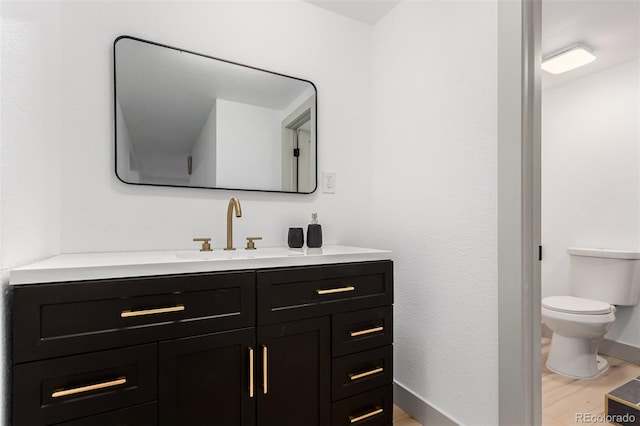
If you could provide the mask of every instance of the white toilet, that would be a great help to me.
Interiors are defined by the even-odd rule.
[[[608,368],[608,362],[597,354],[598,344],[615,319],[615,305],[636,305],[640,297],[640,252],[602,249],[569,248],[571,285],[573,296],[553,296],[542,299],[542,320],[553,332],[551,344],[546,366],[549,370],[568,377],[583,379],[593,378],[605,372]]]

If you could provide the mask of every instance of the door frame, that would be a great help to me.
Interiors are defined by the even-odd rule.
[[[498,0],[498,242],[499,424],[520,425],[540,425],[542,420],[541,405],[541,328],[540,307],[541,303],[540,268],[538,253],[541,237],[541,222],[540,179],[541,87],[540,78],[541,0]]]
[[[307,122],[311,122],[310,136],[312,149],[309,152],[309,165],[317,166],[316,153],[316,124],[313,118],[317,116],[315,95],[312,95],[292,112],[283,119],[281,124],[282,142],[282,147],[281,156],[282,166],[281,179],[283,191],[289,191],[298,192],[297,163],[292,154],[295,144],[297,136],[297,129]],[[315,189],[317,182],[309,182],[309,186],[311,186]],[[314,172],[317,177],[317,170]]]

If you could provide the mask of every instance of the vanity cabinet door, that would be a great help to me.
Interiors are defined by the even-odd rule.
[[[255,327],[238,330],[173,340],[159,343],[159,424],[168,426],[207,425],[243,426],[255,424],[255,368],[256,360],[254,347],[255,339]],[[253,350],[253,363],[250,354]]]
[[[331,401],[330,388],[331,373],[330,366],[330,317],[320,317],[313,319],[258,327],[258,349],[259,353],[258,372],[258,426],[322,426],[330,424]]]

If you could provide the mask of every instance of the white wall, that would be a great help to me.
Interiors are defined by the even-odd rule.
[[[209,187],[216,187],[216,126],[216,104],[214,101],[208,116],[196,141],[192,148],[192,173],[189,184],[194,186]]]
[[[250,188],[268,190],[281,189],[282,111],[236,102],[220,99],[216,99],[217,121],[216,133],[217,145],[216,180],[218,186],[224,188]]]
[[[460,424],[487,425],[498,424],[497,218],[497,3],[493,1],[432,1],[426,2],[402,2],[375,26],[373,62],[374,109],[373,114],[373,201],[372,245],[393,248],[395,263],[395,380]]]
[[[4,275],[10,267],[60,252],[60,157],[60,111],[61,107],[60,66],[61,32],[60,25],[60,5],[47,2],[40,3],[3,2],[0,10],[2,19],[1,106],[1,134],[2,138],[1,153],[2,245],[1,262]]]
[[[62,117],[62,248],[64,252],[192,248],[194,236],[213,236],[213,247],[224,247],[227,202],[231,196],[239,196],[244,217],[235,221],[236,246],[242,244],[246,235],[262,235],[262,246],[285,245],[287,227],[307,225],[312,211],[318,211],[327,243],[362,244],[363,217],[369,212],[371,161],[370,144],[371,56],[371,28],[303,2],[247,1],[182,2],[62,2],[61,90],[65,93]],[[337,171],[342,187],[334,196],[318,193],[311,195],[264,194],[245,192],[127,186],[116,180],[113,170],[112,42],[123,33],[310,80],[317,85],[319,93],[319,167]]]
[[[287,227],[307,225],[312,211],[318,211],[326,244],[342,243],[395,249],[396,297],[396,380],[461,424],[498,424],[496,198],[496,1],[463,1],[403,2],[373,28],[300,1],[258,1],[132,2],[105,1],[46,3],[25,2],[12,7],[33,17],[32,34],[4,24],[5,1],[3,7],[2,85],[18,92],[2,99],[2,252],[11,254],[1,265],[7,269],[28,260],[59,252],[193,248],[192,237],[212,235],[214,247],[223,247],[227,201],[232,196],[240,196],[244,217],[235,221],[236,246],[247,235],[263,235],[262,246],[285,245]],[[337,194],[303,195],[145,187],[122,184],[114,175],[112,42],[123,33],[310,80],[318,87],[318,169],[337,173]],[[30,59],[5,63],[5,37],[14,38],[20,43],[19,54]],[[19,107],[5,118],[7,106]]]
[[[156,151],[158,152],[147,152],[144,156],[144,161],[141,161],[139,170],[141,182],[155,184],[178,185],[188,185],[189,182],[187,153],[181,153]]]
[[[56,3],[14,2],[1,1],[0,6],[1,23],[0,108],[1,132],[0,161],[0,264],[3,288],[8,281],[9,268],[59,253],[61,245],[61,233],[60,110],[62,93],[60,83],[60,53],[61,48],[60,5]],[[3,332],[0,360],[3,366],[7,359],[8,335]],[[0,424],[5,424],[8,397],[2,397],[3,408],[0,412]],[[2,380],[0,395],[6,395],[6,381]],[[4,329],[6,312],[4,308],[0,320]]]
[[[570,294],[569,273],[569,257],[565,250],[571,246],[638,250],[640,244],[640,63],[635,60],[544,91],[542,98],[542,241],[544,249],[544,260],[542,264],[542,284],[543,296]],[[605,337],[640,348],[640,307],[632,308],[619,307],[616,323]]]

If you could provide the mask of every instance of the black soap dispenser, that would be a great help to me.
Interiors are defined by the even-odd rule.
[[[322,246],[322,229],[320,224],[318,224],[317,213],[312,213],[312,222],[308,225],[307,234],[307,247],[312,248],[318,248]]]

